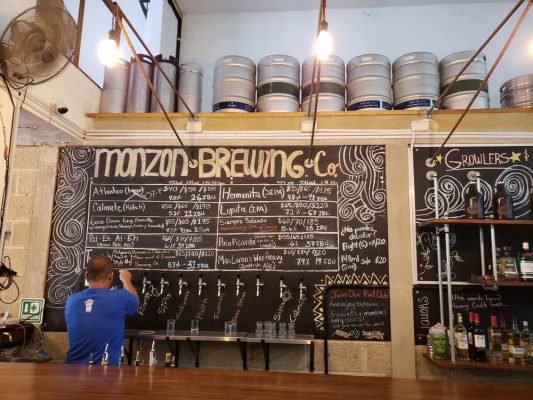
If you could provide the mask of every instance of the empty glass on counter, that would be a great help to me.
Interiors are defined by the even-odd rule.
[[[289,322],[288,325],[288,336],[291,338],[295,336],[296,335],[295,328],[295,323],[293,322]]]
[[[286,338],[287,334],[287,324],[283,322],[280,322],[279,325],[278,336],[281,338]]]
[[[272,338],[276,336],[276,322],[265,321],[264,324],[265,327],[264,334],[265,337]]]
[[[264,333],[264,329],[263,326],[264,326],[262,321],[258,321],[256,322],[256,326],[255,335],[258,337],[262,337]]]
[[[167,320],[167,337],[174,336],[175,334],[175,326],[176,320],[174,319],[171,319]]]
[[[200,333],[199,332],[199,320],[195,319],[193,320],[191,320],[191,333],[196,334]]]
[[[228,335],[235,335],[236,333],[237,323],[233,321],[228,321],[224,323],[225,329],[225,334]]]

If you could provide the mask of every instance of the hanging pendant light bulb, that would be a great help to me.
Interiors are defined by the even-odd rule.
[[[119,57],[119,50],[118,43],[116,39],[114,30],[109,30],[108,38],[99,43],[98,48],[98,56],[101,62],[105,65],[109,67],[115,66],[118,61]]]
[[[315,45],[315,53],[318,58],[323,61],[328,59],[332,52],[333,42],[331,34],[328,31],[328,24],[324,19],[320,25],[320,31],[317,38]]]

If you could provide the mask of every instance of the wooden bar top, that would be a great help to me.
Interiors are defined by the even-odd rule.
[[[2,399],[24,400],[103,399],[122,399],[133,400],[162,399],[215,400],[219,399],[238,400],[286,399],[295,400],[316,400],[349,399],[382,400],[451,400],[455,399],[474,400],[505,400],[530,398],[532,385],[504,385],[391,378],[381,378],[312,374],[200,369],[100,366],[53,364],[28,364],[0,363],[0,394]]]

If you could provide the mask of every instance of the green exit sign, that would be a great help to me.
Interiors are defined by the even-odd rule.
[[[20,322],[27,322],[36,324],[40,324],[42,323],[44,307],[44,298],[23,298],[21,299],[19,315]]]

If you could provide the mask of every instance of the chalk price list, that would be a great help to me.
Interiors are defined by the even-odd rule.
[[[136,268],[188,270],[267,270],[302,271],[338,271],[339,248],[337,186],[333,184],[212,184],[91,184],[86,242],[88,254],[105,252],[121,265]]]

